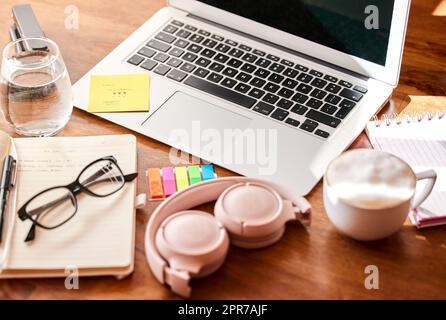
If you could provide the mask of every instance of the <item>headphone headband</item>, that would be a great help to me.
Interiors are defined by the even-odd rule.
[[[155,245],[155,239],[157,230],[165,219],[174,213],[192,208],[208,202],[217,200],[220,195],[228,188],[238,183],[260,183],[268,186],[274,189],[284,199],[291,201],[297,208],[302,216],[301,220],[303,224],[309,225],[311,221],[311,207],[307,200],[300,196],[296,196],[287,191],[284,187],[272,182],[259,179],[255,179],[244,177],[226,177],[199,183],[191,186],[179,192],[174,194],[165,200],[155,209],[150,218],[146,229],[145,238],[145,246],[146,256],[150,267],[155,277],[162,283],[168,282],[165,278],[170,276],[165,274],[166,261],[162,258]]]

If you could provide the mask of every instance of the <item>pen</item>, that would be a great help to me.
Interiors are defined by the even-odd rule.
[[[12,156],[8,155],[5,159],[3,165],[2,176],[0,186],[0,242],[2,241],[2,237],[5,211],[10,190],[14,183],[13,179],[15,172],[16,160]]]

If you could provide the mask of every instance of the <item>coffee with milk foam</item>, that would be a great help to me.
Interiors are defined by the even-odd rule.
[[[328,183],[337,197],[354,206],[369,209],[376,209],[389,208],[397,205],[402,202],[411,198],[415,190],[416,179],[413,172],[408,165],[395,156],[382,152],[376,152],[372,153],[364,151],[362,152],[348,152],[331,163],[327,175]]]

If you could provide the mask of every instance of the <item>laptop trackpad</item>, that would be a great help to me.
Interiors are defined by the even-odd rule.
[[[202,147],[206,140],[219,138],[224,140],[223,131],[228,129],[232,130],[239,129],[243,130],[248,127],[252,119],[233,112],[185,93],[177,91],[152,115],[148,119],[143,125],[149,130],[152,136],[177,148],[196,154],[201,154]]]

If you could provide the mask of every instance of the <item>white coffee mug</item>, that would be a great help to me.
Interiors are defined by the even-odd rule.
[[[332,161],[327,168],[323,183],[323,193],[325,209],[330,220],[339,231],[357,240],[368,241],[380,239],[387,237],[398,231],[404,223],[411,209],[416,208],[428,197],[434,186],[436,179],[436,171],[430,170],[415,174],[409,165],[401,159],[391,154],[371,149],[355,149],[344,153]],[[417,190],[417,181],[427,179],[425,185]]]

